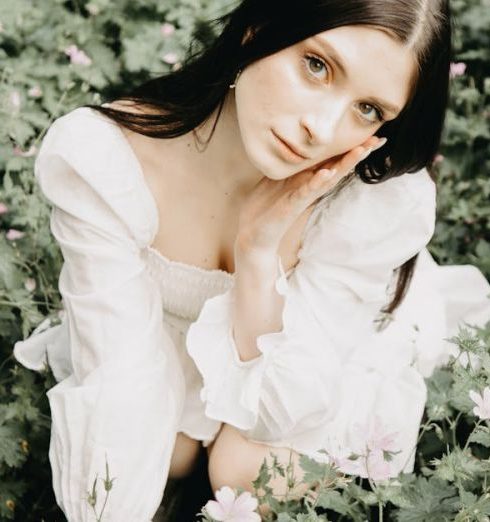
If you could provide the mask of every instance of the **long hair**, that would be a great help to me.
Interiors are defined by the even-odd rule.
[[[388,138],[387,144],[356,166],[356,173],[365,183],[379,183],[396,176],[415,173],[426,167],[435,183],[432,165],[440,144],[449,94],[449,76],[452,48],[452,32],[449,0],[266,0],[243,0],[236,8],[210,22],[218,25],[221,32],[211,45],[195,53],[189,52],[180,69],[151,79],[117,98],[143,108],[144,112],[133,112],[95,105],[86,105],[132,131],[154,138],[173,138],[192,132],[216,111],[216,120],[206,143],[211,139],[231,83],[238,72],[254,62],[323,31],[349,25],[362,25],[384,30],[397,41],[411,49],[415,57],[417,66],[410,88],[409,100],[397,118],[382,125],[375,135]],[[414,271],[416,255],[397,268],[398,280],[393,300],[383,311],[391,314],[404,298]]]

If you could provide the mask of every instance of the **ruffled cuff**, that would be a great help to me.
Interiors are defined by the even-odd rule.
[[[273,352],[279,348],[279,344],[274,340],[284,335],[284,328],[279,332],[263,334],[257,337],[257,348],[262,354],[252,360],[241,361],[232,332],[233,325],[231,316],[233,287],[229,290],[206,301],[197,320],[189,326],[186,338],[187,349],[203,378],[204,384],[200,396],[202,401],[206,403],[205,412],[208,417],[231,424],[242,430],[249,430],[256,424],[258,415],[260,394],[263,377]],[[286,297],[289,289],[286,275],[279,257],[278,258],[279,276],[274,283],[277,293]],[[283,310],[283,325],[288,324]]]
[[[66,322],[53,326],[50,319],[48,318],[38,325],[29,337],[21,341],[17,341],[14,345],[13,353],[16,360],[26,368],[36,371],[41,372],[50,367],[57,382],[61,381],[73,373],[73,368],[67,347],[69,346],[68,327]]]

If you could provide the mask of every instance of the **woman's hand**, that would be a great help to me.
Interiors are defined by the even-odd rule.
[[[282,238],[297,219],[306,209],[325,193],[329,191],[361,161],[365,159],[372,151],[378,149],[386,143],[386,138],[380,139],[372,136],[362,145],[358,146],[336,159],[330,159],[315,170],[309,169],[300,172],[283,180],[274,180],[264,177],[256,186],[244,203],[240,211],[238,232],[236,242],[242,251],[277,253]]]

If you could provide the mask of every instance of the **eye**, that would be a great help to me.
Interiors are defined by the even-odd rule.
[[[363,107],[371,109],[366,113],[366,112],[361,111],[363,115],[368,114],[374,114],[375,120],[373,120],[369,118],[363,118],[365,119],[369,122],[373,124],[382,123],[385,121],[384,114],[384,112],[379,108],[370,104],[365,103],[361,103],[360,106]]]
[[[304,60],[303,60],[306,68],[309,74],[314,76],[314,77],[319,79],[323,79],[323,75],[322,77],[318,76],[320,75],[323,69],[326,73],[329,68],[325,62],[325,61],[318,57],[313,55],[305,55]]]

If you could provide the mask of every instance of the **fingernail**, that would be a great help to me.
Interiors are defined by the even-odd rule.
[[[373,147],[372,147],[368,149],[367,149],[364,154],[360,157],[359,161],[361,161],[367,158],[373,150]]]

